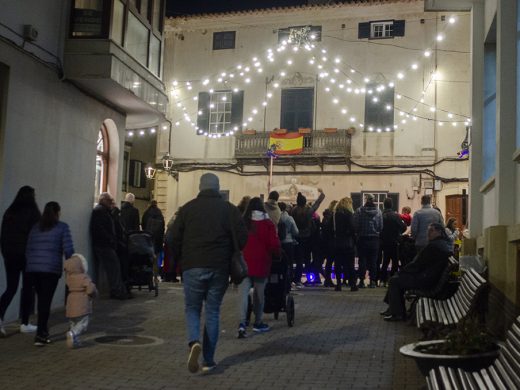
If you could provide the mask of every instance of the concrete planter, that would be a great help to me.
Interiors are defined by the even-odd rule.
[[[498,357],[499,349],[498,344],[495,350],[486,352],[468,355],[443,355],[420,352],[417,347],[444,343],[446,340],[432,340],[430,341],[424,341],[405,345],[400,348],[400,353],[405,356],[413,358],[422,374],[426,377],[431,369],[442,365],[442,366],[454,368],[461,368],[468,371],[477,371],[492,364],[494,360]]]

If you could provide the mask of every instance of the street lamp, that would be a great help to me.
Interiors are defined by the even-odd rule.
[[[156,169],[149,163],[144,170],[147,179],[152,179],[155,177]]]
[[[170,173],[171,170],[173,166],[174,161],[172,157],[170,156],[171,144],[171,142],[172,122],[168,120],[166,120],[168,124],[169,128],[169,129],[168,150],[162,159],[162,163],[164,170]]]

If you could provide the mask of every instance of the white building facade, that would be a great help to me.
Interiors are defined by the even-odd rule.
[[[276,188],[286,201],[294,201],[296,192],[302,191],[312,200],[320,186],[327,196],[322,209],[332,200],[351,195],[358,206],[364,193],[376,193],[380,202],[387,196],[394,198],[394,207],[410,206],[414,210],[419,209],[421,194],[431,194],[445,216],[454,216],[466,224],[468,161],[458,155],[470,124],[470,17],[468,13],[425,13],[423,1],[388,1],[309,6],[173,18],[167,20],[165,30],[164,80],[170,100],[169,115],[173,123],[171,149],[177,181],[159,174],[156,190],[162,194],[169,215],[197,194],[198,177],[208,170],[218,171],[222,188],[235,204],[245,195],[258,196]],[[274,161],[272,184],[268,189],[269,159],[264,156],[270,144],[269,135],[274,128],[305,135],[302,155],[281,156]],[[160,140],[158,157],[168,151],[167,133]]]
[[[470,230],[473,240],[468,242],[468,252],[481,253],[489,268],[489,280],[492,286],[489,305],[490,312],[487,319],[498,332],[504,332],[518,313],[520,298],[519,250],[520,234],[520,169],[519,165],[520,157],[520,108],[519,104],[520,82],[519,54],[520,8],[518,1],[510,0],[480,1],[426,1],[426,8],[434,12],[445,11],[471,11],[471,78],[473,127],[472,131],[469,198]]]
[[[100,192],[108,191],[118,200],[122,195],[124,178],[128,175],[124,158],[126,129],[147,128],[164,124],[167,99],[162,82],[162,34],[164,11],[164,2],[157,0],[147,2],[146,7],[141,7],[141,2],[129,0],[59,0],[45,1],[28,0],[22,2],[0,1],[0,164],[0,210],[6,210],[22,185],[35,187],[38,204],[41,210],[48,201],[57,201],[62,207],[61,219],[70,225],[76,251],[85,254],[91,262],[89,230],[90,214]],[[17,318],[19,304],[17,295],[9,308],[5,320]],[[63,278],[55,297],[54,306],[63,305]],[[0,292],[5,290],[4,264],[0,264]]]

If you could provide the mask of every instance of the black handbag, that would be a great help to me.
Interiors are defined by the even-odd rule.
[[[231,282],[237,285],[241,283],[248,275],[248,269],[247,264],[243,256],[242,252],[239,248],[235,228],[230,214],[230,228],[232,233],[233,245],[233,253],[231,258],[230,267],[230,274]]]

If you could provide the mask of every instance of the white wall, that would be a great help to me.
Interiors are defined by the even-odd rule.
[[[7,93],[7,111],[1,167],[3,174],[0,193],[0,208],[2,212],[9,206],[19,188],[24,185],[30,185],[36,189],[37,201],[41,211],[47,201],[57,201],[62,206],[62,220],[70,225],[76,251],[90,256],[89,229],[90,214],[94,203],[94,187],[96,148],[96,143],[99,130],[104,120],[111,119],[117,128],[119,139],[117,143],[124,146],[125,117],[81,92],[71,84],[59,80],[57,74],[19,51],[5,44],[0,44],[0,62],[10,67],[9,86]],[[14,299],[6,315],[6,320],[14,319],[17,314],[18,298]],[[63,301],[63,277],[55,297],[54,305],[61,305]],[[4,267],[2,262],[0,269],[0,291],[5,289]],[[117,174],[116,182],[121,184],[121,168]],[[122,166],[123,153],[120,152],[118,166]],[[115,195],[119,193],[120,188],[115,188]]]

